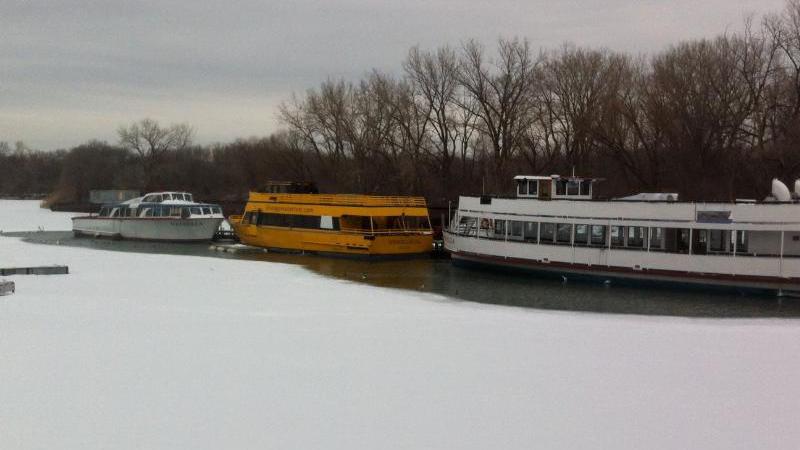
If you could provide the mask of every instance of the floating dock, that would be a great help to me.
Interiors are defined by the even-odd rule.
[[[53,265],[53,266],[22,267],[8,268],[0,268],[0,276],[21,275],[49,275],[68,274],[69,270],[68,266]]]

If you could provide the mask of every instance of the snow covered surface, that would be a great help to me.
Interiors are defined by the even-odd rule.
[[[800,322],[792,320],[690,319],[555,312],[468,303],[422,293],[383,289],[317,276],[298,266],[213,258],[129,253],[29,244],[16,238],[0,237],[0,266],[28,264],[69,264],[69,276],[16,276],[17,294],[0,298],[0,449],[265,449],[528,449],[532,448],[707,449],[797,448],[800,438]],[[31,208],[31,218],[16,214],[18,229],[47,223]],[[0,201],[0,217],[6,223],[9,205]]]
[[[70,218],[80,214],[64,212],[53,212],[45,208],[40,208],[40,201],[20,200],[0,200],[0,231],[4,232],[21,231],[34,231],[39,230],[48,231],[71,230],[72,226]]]

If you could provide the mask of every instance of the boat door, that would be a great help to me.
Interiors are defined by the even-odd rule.
[[[539,180],[538,184],[539,188],[538,197],[541,200],[551,200],[551,189],[552,181],[548,180]]]
[[[242,222],[242,231],[244,235],[251,237],[257,237],[257,226],[259,219],[260,211],[252,211],[246,212]]]

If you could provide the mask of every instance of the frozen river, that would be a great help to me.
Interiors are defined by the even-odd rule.
[[[800,321],[783,318],[697,318],[608,314],[511,307],[457,300],[462,296],[415,282],[418,286],[396,286],[383,275],[392,271],[324,269],[290,261],[256,261],[128,251],[106,251],[87,246],[32,244],[15,237],[0,236],[0,266],[68,264],[69,276],[16,276],[17,294],[0,298],[0,449],[64,448],[165,449],[274,448],[409,449],[648,448],[796,448],[800,435],[796,422],[800,412]],[[56,230],[69,228],[68,216],[39,210],[34,203],[0,201],[0,230]],[[615,289],[546,285],[543,289],[585,296],[586,303]],[[476,276],[468,292],[491,283]],[[526,284],[512,288],[521,292],[538,287]]]

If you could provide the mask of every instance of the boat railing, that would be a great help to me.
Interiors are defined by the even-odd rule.
[[[392,196],[376,196],[353,194],[280,194],[258,193],[258,195],[269,197],[271,201],[278,201],[327,205],[362,206],[409,207],[426,207],[426,201],[424,197]]]
[[[432,234],[432,230],[429,228],[416,228],[394,229],[379,229],[379,230],[360,228],[345,228],[343,227],[339,230],[344,233],[371,235],[392,235],[415,234],[425,234],[427,233]]]

